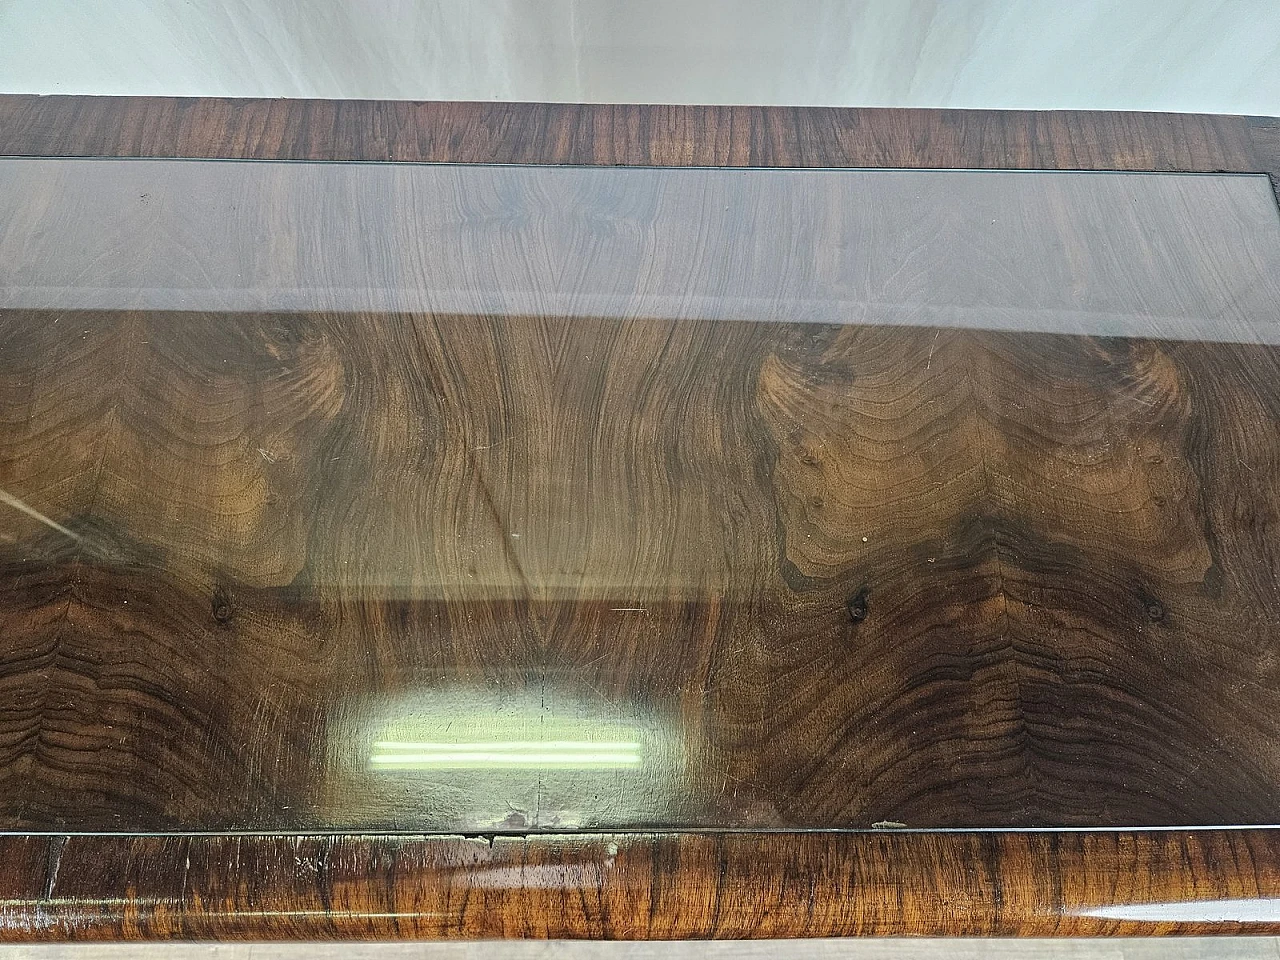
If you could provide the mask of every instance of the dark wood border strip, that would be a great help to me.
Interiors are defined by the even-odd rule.
[[[399,161],[690,165],[961,167],[1210,171],[1259,171],[1274,167],[1277,146],[1269,120],[1229,116],[1073,111],[962,111],[840,108],[808,108],[80,97],[0,96],[0,154],[197,157]],[[1258,158],[1255,134],[1272,159]]]
[[[217,836],[139,837],[0,837],[0,936],[9,939],[409,938],[460,937],[730,938],[865,935],[1111,935],[1280,933],[1280,833],[1265,830],[1093,833],[682,834],[495,838]]]

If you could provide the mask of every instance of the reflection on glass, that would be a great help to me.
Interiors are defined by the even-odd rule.
[[[1280,668],[1271,657],[1280,610],[1268,524],[1280,513],[1280,220],[1267,176],[952,171],[742,170],[0,159],[0,668],[9,717],[0,737],[0,827],[487,832],[555,829],[1107,826],[1275,822],[1280,766]]]
[[[404,311],[475,316],[545,316],[875,324],[1218,340],[1280,341],[1268,307],[1277,296],[1277,216],[1267,176],[988,171],[751,170],[481,166],[5,158],[0,165],[0,282],[0,309],[252,311]],[[1170,209],[1181,213],[1177,231],[1167,229]]]
[[[601,742],[583,741],[447,743],[376,741],[369,761],[370,769],[384,770],[455,769],[489,769],[507,767],[547,767],[559,769],[609,769],[638,766],[641,762],[641,745],[636,742]]]
[[[686,748],[679,723],[655,710],[575,690],[566,684],[542,684],[536,689],[484,688],[452,684],[377,700],[345,703],[331,721],[332,774],[325,791],[343,818],[372,825],[386,825],[407,820],[467,830],[544,828],[563,829],[618,823],[656,823],[670,817],[683,788]]]

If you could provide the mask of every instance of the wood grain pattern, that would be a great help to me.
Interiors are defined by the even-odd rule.
[[[848,175],[800,172],[757,178],[677,171],[614,188],[609,172],[396,173],[397,191],[345,192],[334,168],[130,163],[125,189],[100,160],[41,191],[38,163],[21,166],[1,253],[8,296],[75,278],[71,297],[176,286],[146,273],[154,259],[197,277],[192,306],[269,278],[261,290],[387,285],[415,274],[412,259],[350,253],[342,221],[304,222],[307,207],[383,212],[373,232],[424,252],[423,286],[520,291],[542,314],[349,311],[7,310],[0,319],[0,389],[14,414],[0,456],[9,542],[1,552],[7,637],[0,824],[16,829],[154,830],[773,828],[1158,826],[1264,824],[1278,821],[1280,682],[1271,652],[1280,601],[1267,529],[1280,499],[1275,485],[1280,227],[1265,178],[931,173]],[[316,275],[259,267],[263,252],[190,208],[209,194],[235,198],[234,222],[289,223],[290,249],[326,251]],[[818,301],[835,288],[837,323],[721,320],[777,291],[776,310]],[[150,204],[180,211],[101,249],[95,242]],[[791,213],[805,228],[768,244],[751,227]],[[595,284],[645,271],[593,317]],[[486,744],[512,742],[546,762],[492,757]],[[663,226],[688,209],[733,212],[699,216],[683,234]],[[1039,332],[1083,319],[1108,337]],[[115,192],[120,213],[95,208],[93,194]],[[677,304],[669,318],[651,318],[648,302]],[[601,280],[574,257],[599,260]]]
[[[92,311],[108,309],[235,313],[386,313],[876,324],[1268,343],[1280,338],[1271,307],[1277,295],[1276,215],[1265,177],[1036,172],[753,170],[399,164],[193,163],[189,161],[9,158],[0,165],[0,214],[10,227],[0,239],[0,306]]]
[[[1269,268],[1251,284],[1224,283],[1232,337],[1092,336],[951,327],[412,312],[240,312],[20,307],[0,319],[0,821],[0,937],[123,937],[712,936],[1278,932],[1275,833],[1212,828],[1277,822],[1280,593],[1271,534],[1280,500],[1280,370]],[[3,153],[804,166],[889,165],[1275,172],[1274,122],[1257,119],[1125,115],[491,105],[286,103],[0,97]],[[636,770],[376,772],[370,741],[488,741],[537,721],[539,742],[627,742],[645,759]],[[842,832],[879,822],[930,827],[1002,827],[1016,832]],[[1179,317],[1222,324],[1197,294],[1172,293]],[[1200,830],[1018,833],[1024,827],[1133,828],[1170,823]],[[1202,219],[1170,211],[1171,236],[1196,236]],[[488,839],[412,835],[425,830],[485,833]]]
[[[1226,116],[1080,111],[969,111],[893,109],[336,101],[34,96],[0,96],[0,154],[34,156],[124,156],[454,162],[464,163],[641,164],[665,166],[810,166],[1023,168],[1257,172],[1262,170],[1248,118]]]
[[[0,838],[3,862],[29,862],[31,878],[0,876],[0,932],[18,939],[369,939],[526,937],[640,939],[931,935],[1100,936],[1274,933],[1280,929],[1279,851],[1274,831],[1203,831],[1190,833],[641,835],[469,838],[363,837],[106,837]]]

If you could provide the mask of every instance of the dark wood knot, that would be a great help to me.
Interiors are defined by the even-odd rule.
[[[856,624],[862,622],[868,615],[867,590],[864,588],[847,600],[846,608],[851,622]]]
[[[224,587],[219,586],[214,589],[212,599],[212,614],[215,621],[223,625],[227,624],[233,619],[234,611],[228,594]]]

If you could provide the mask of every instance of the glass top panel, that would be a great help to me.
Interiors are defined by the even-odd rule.
[[[0,159],[0,830],[384,830],[469,832],[678,828],[820,829],[1206,825],[1280,822],[1280,599],[1275,540],[1280,492],[1280,216],[1266,176],[943,171],[592,168],[134,160]]]

